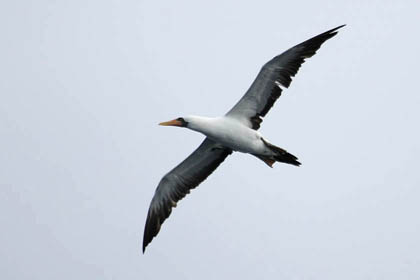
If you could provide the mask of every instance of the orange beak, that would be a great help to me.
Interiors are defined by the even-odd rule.
[[[180,126],[180,128],[183,124],[182,122],[176,119],[170,121],[164,122],[159,123],[159,125],[166,126]]]

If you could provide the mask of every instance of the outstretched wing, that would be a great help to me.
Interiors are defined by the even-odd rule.
[[[292,80],[295,75],[306,58],[312,57],[324,42],[337,34],[337,30],[345,25],[337,27],[312,38],[291,48],[280,55],[275,57],[264,65],[253,83],[246,93],[232,109],[226,114],[240,120],[250,127],[257,130],[260,126],[262,119],[271,108],[276,100],[280,97],[282,90],[280,86],[288,88]]]
[[[181,163],[163,177],[160,182],[156,190],[150,205],[145,226],[143,241],[143,253],[146,247],[158,233],[162,224],[170,215],[173,207],[175,207],[177,202],[208,177],[225,159],[233,151],[220,145],[210,139],[206,138],[200,146],[188,157]]]

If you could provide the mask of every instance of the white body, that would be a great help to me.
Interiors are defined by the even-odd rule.
[[[227,116],[212,118],[193,116],[184,118],[188,123],[188,128],[201,133],[205,135],[214,141],[219,143],[235,151],[246,153],[262,155],[273,155],[272,151],[266,147],[262,140],[262,135],[257,131],[248,127],[238,120],[234,118]]]

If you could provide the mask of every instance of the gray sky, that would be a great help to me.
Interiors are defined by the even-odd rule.
[[[420,43],[418,36],[419,1],[286,1],[214,1],[203,3],[196,1],[43,1],[3,1],[0,5],[0,95],[0,185],[0,275],[3,279],[261,279],[420,279],[420,179],[418,159],[420,155],[418,68]],[[260,131],[274,143],[297,155],[304,166],[298,168],[278,163],[273,170],[254,157],[237,153],[228,158],[211,177],[180,202],[144,255],[140,253],[143,229],[150,200],[161,177],[182,160],[202,141],[203,136],[184,129],[158,127],[156,123],[189,114],[212,116],[222,115],[241,97],[265,62],[293,45],[343,23],[348,25],[303,66],[291,85],[265,119]]]

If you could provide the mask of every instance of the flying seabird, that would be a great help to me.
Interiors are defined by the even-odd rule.
[[[143,254],[146,247],[158,233],[162,224],[170,215],[173,207],[192,189],[196,187],[203,181],[234,151],[248,153],[258,158],[271,167],[276,162],[281,162],[297,166],[301,164],[296,157],[285,150],[272,144],[257,131],[263,119],[274,103],[281,95],[282,87],[288,88],[295,75],[306,58],[312,57],[324,42],[337,34],[337,30],[345,25],[341,25],[295,46],[275,57],[264,65],[246,93],[226,115],[214,118],[194,116],[181,117],[171,121],[159,123],[160,125],[184,127],[204,134],[206,138],[196,150],[182,162],[162,178],[156,190],[150,205],[145,226],[143,242]]]

